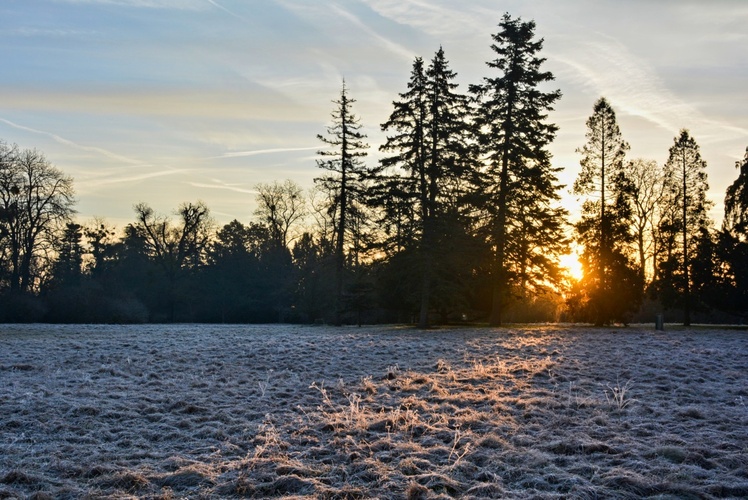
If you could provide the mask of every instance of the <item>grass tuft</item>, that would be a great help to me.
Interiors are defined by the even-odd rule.
[[[635,400],[630,397],[630,390],[633,385],[633,381],[629,380],[621,386],[620,382],[616,382],[616,384],[612,386],[609,384],[606,385],[607,388],[604,392],[606,400],[609,405],[621,410],[625,409],[628,406]]]

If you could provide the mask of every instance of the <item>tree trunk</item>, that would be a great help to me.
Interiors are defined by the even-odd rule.
[[[690,295],[689,259],[688,253],[687,234],[687,195],[686,160],[684,152],[683,165],[683,177],[682,181],[683,197],[683,226],[682,230],[683,244],[683,262],[684,284],[684,326],[691,326]]]
[[[492,309],[489,321],[489,326],[502,326],[503,310],[506,304],[506,298],[508,286],[505,266],[506,240],[506,222],[508,209],[507,202],[508,198],[507,193],[509,181],[509,156],[511,149],[511,142],[513,138],[513,116],[516,88],[510,87],[508,91],[507,106],[507,114],[504,124],[505,135],[502,147],[502,152],[498,206],[498,217],[495,238],[496,245],[495,278],[493,292]]]
[[[493,293],[492,309],[489,321],[489,326],[501,326],[503,319],[503,310],[506,304],[506,298],[508,286],[505,269],[506,237],[507,200],[508,178],[508,146],[505,146],[505,150],[502,160],[502,169],[500,179],[499,208],[497,224],[496,244],[495,279]]]
[[[431,264],[428,260],[424,261],[424,269],[422,278],[420,311],[419,315],[418,328],[422,329],[426,329],[430,327],[429,313],[430,309],[431,276],[431,270],[430,268]]]
[[[336,290],[334,324],[336,326],[342,326],[343,304],[343,283],[345,263],[344,246],[346,218],[347,214],[347,164],[348,160],[347,156],[346,120],[345,113],[341,113],[342,117],[342,130],[341,161],[340,215],[338,223],[339,224],[336,245]],[[345,96],[343,96],[343,104],[341,109],[345,109]]]

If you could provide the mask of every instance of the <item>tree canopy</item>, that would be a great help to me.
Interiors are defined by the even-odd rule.
[[[247,203],[248,220],[216,224],[205,202],[184,202],[171,213],[159,214],[145,201],[135,204],[132,221],[119,230],[103,219],[76,221],[73,181],[38,151],[0,142],[0,321],[115,322],[325,322],[338,325],[368,322],[403,322],[425,328],[442,323],[486,323],[497,326],[514,321],[579,321],[602,325],[652,320],[653,312],[664,313],[668,321],[744,321],[748,316],[748,154],[736,163],[738,176],[725,193],[725,212],[720,231],[710,218],[706,165],[696,140],[685,128],[676,135],[664,165],[647,158],[626,159],[629,148],[618,123],[613,103],[603,96],[594,101],[580,149],[580,171],[571,189],[581,203],[580,213],[570,213],[561,203],[560,167],[549,154],[559,128],[551,116],[561,96],[543,55],[544,40],[536,36],[536,23],[504,14],[491,38],[485,77],[461,91],[456,73],[441,46],[429,58],[415,57],[380,127],[385,136],[376,159],[370,157],[365,123],[354,111],[353,91],[344,80],[326,126],[318,137],[317,174],[310,192],[291,179],[256,183]],[[560,262],[572,243],[581,250],[582,277],[568,276]]]

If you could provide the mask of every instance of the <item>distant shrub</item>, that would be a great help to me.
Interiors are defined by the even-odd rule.
[[[24,294],[8,294],[0,297],[0,322],[9,323],[34,323],[41,322],[46,315],[47,309],[43,301],[35,296]]]

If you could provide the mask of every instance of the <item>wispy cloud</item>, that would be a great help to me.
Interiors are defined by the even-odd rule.
[[[438,2],[419,0],[363,0],[369,7],[379,14],[400,24],[411,26],[421,30],[429,34],[438,36],[471,33],[474,29],[479,16],[475,13],[470,11],[470,5],[462,3],[447,7],[438,4]]]
[[[402,58],[409,61],[413,59],[414,55],[412,51],[378,33],[357,16],[334,3],[331,7],[338,15],[344,18],[355,26],[360,30],[379,42],[381,46]]]
[[[409,61],[413,59],[414,54],[411,50],[384,36],[371,27],[365,20],[334,2],[324,3],[301,2],[297,0],[275,0],[285,8],[303,17],[324,17],[329,20],[329,13],[332,12],[345,21],[344,26],[357,36],[363,34],[376,41],[379,46],[400,57]],[[331,22],[325,21],[327,26]],[[369,5],[372,10],[377,11]]]
[[[246,19],[233,11],[225,7],[214,0],[207,0],[208,3],[217,8],[223,11],[231,16],[246,22]]]
[[[246,86],[225,87],[219,85],[166,90],[147,87],[113,85],[109,86],[81,86],[65,88],[0,87],[0,102],[6,103],[3,107],[29,110],[73,112],[100,115],[114,114],[122,116],[151,116],[175,118],[194,117],[205,119],[255,119],[282,120],[292,122],[309,120],[309,116],[303,107],[288,96],[272,88],[272,82],[268,81],[266,86],[257,84],[249,92]]]
[[[107,5],[140,8],[174,9],[183,10],[200,10],[204,7],[204,3],[200,0],[54,0],[60,3],[76,4]]]
[[[311,147],[278,148],[246,151],[229,152],[221,155],[208,158],[209,159],[221,159],[228,158],[249,157],[259,155],[283,153],[301,151],[317,150],[322,148],[319,146],[315,146]]]
[[[188,186],[189,185],[193,187],[205,189],[224,190],[245,194],[251,194],[253,195],[257,193],[255,190],[244,188],[237,185],[230,184],[226,184],[216,180],[215,183],[209,184],[210,183],[188,182]]]
[[[75,149],[98,154],[106,157],[110,159],[134,165],[143,165],[142,161],[124,156],[107,150],[106,149],[93,146],[82,145],[53,133],[40,130],[18,124],[4,118],[0,118],[0,122],[20,130],[46,136],[61,144]]]
[[[88,30],[66,29],[61,28],[57,29],[51,29],[31,27],[15,27],[17,28],[5,29],[0,29],[0,34],[23,37],[29,38],[36,37],[64,38],[73,37],[84,37],[97,36],[101,35],[101,32],[94,30]]]
[[[595,97],[604,96],[610,100],[614,106],[627,114],[640,117],[664,129],[675,132],[683,127],[690,128],[696,124],[718,128],[731,134],[748,134],[747,130],[709,118],[693,103],[684,101],[668,88],[665,82],[647,62],[635,56],[619,41],[603,34],[596,34],[594,39],[578,40],[572,41],[574,50],[566,50],[562,53],[553,53],[553,49],[548,51],[553,60],[564,64],[569,69],[563,77],[590,91]]]
[[[128,174],[119,176],[115,175],[107,175],[92,179],[85,179],[76,182],[88,189],[114,185],[140,182],[140,181],[190,172],[190,169],[184,169],[169,168],[161,170],[144,172],[137,174],[128,173]]]

